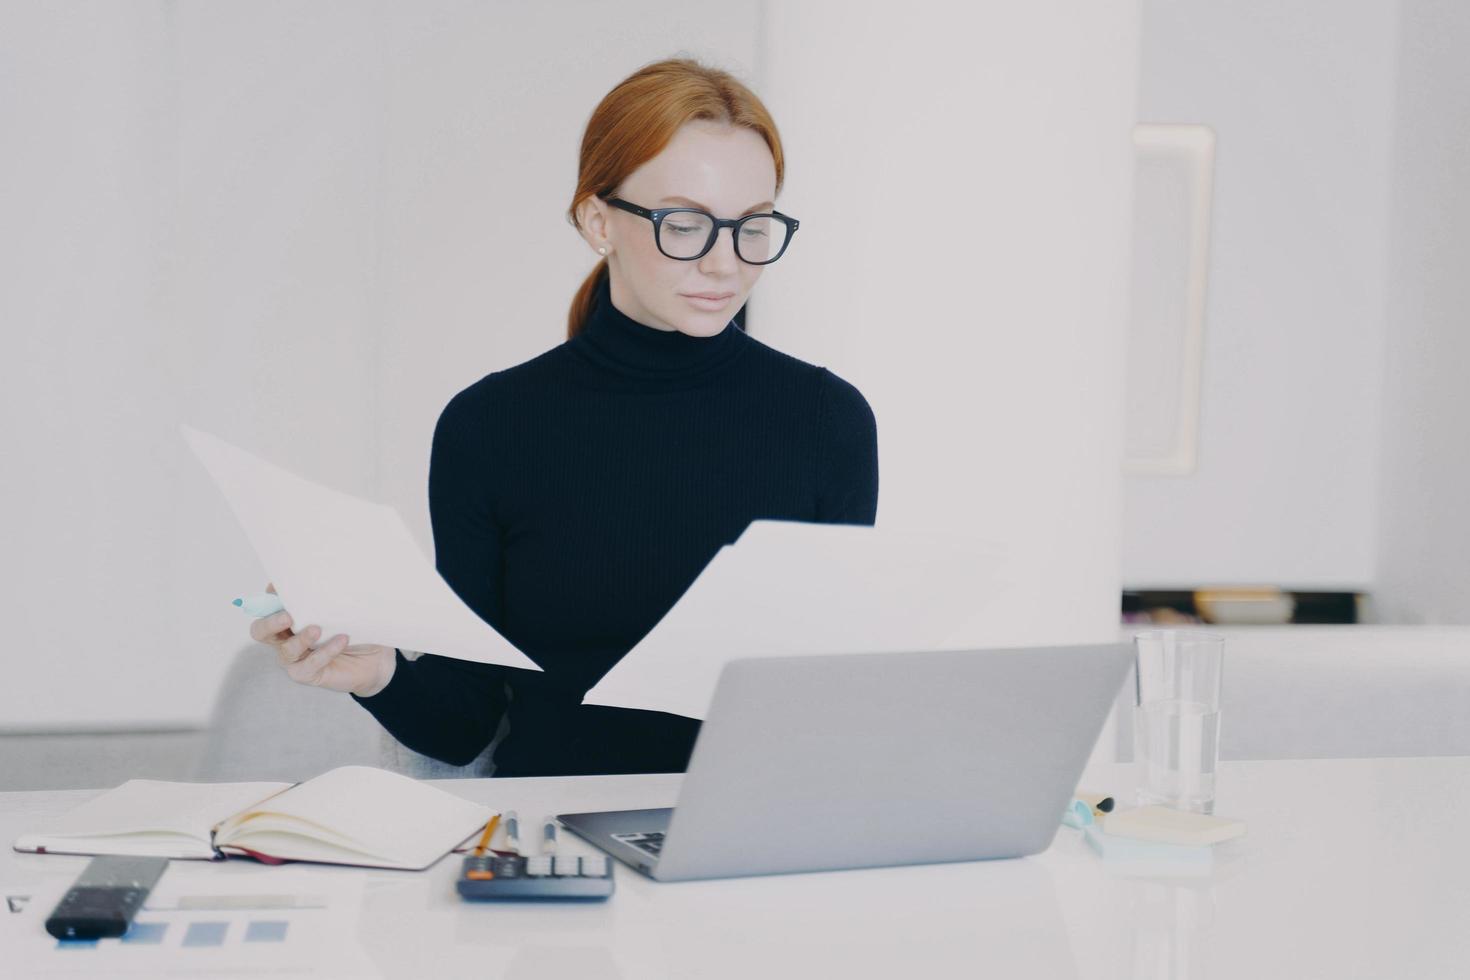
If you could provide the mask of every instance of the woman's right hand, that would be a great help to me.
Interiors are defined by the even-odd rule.
[[[253,619],[250,626],[251,638],[275,648],[279,662],[291,679],[299,683],[369,697],[381,691],[391,681],[396,665],[395,648],[376,644],[349,646],[347,636],[338,634],[315,648],[310,647],[320,636],[321,629],[311,624],[299,634],[292,631],[292,618],[285,609],[268,616]],[[268,584],[266,591],[275,594],[274,584]]]

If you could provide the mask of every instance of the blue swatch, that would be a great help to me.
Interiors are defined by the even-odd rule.
[[[193,922],[189,925],[182,943],[184,947],[199,946],[216,946],[223,945],[228,922]]]
[[[122,943],[151,944],[161,944],[167,927],[167,923],[153,922],[140,922],[134,921],[121,938]]]
[[[253,920],[248,923],[244,938],[244,942],[274,942],[285,941],[288,921],[266,920]]]
[[[94,938],[92,939],[58,939],[57,944],[58,949],[79,948],[96,948],[99,940]]]

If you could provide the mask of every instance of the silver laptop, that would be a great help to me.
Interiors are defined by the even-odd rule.
[[[1132,660],[1127,643],[1004,649],[785,656],[730,660],[724,667],[673,808],[560,814],[564,827],[653,879],[667,881],[1012,857],[1037,853],[1049,847]]]

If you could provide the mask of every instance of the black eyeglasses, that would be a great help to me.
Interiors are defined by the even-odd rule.
[[[799,220],[775,211],[750,214],[737,219],[720,219],[703,210],[680,207],[646,209],[622,199],[614,197],[605,199],[608,204],[648,219],[652,222],[657,247],[664,256],[683,261],[698,260],[714,247],[720,228],[731,227],[737,256],[747,264],[763,265],[775,262],[783,254],[799,226]]]

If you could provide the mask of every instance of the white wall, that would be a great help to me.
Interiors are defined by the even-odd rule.
[[[185,420],[336,488],[394,503],[432,555],[425,491],[431,428],[448,397],[483,374],[515,363],[564,340],[566,307],[591,258],[562,217],[574,184],[577,145],[588,115],[605,91],[640,64],[682,51],[749,73],[760,15],[757,5],[653,0],[606,5],[273,3],[0,5],[0,135],[0,324],[8,350],[0,386],[0,534],[7,560],[0,569],[0,607],[12,673],[0,690],[0,730],[202,724],[229,658],[248,641],[248,620],[227,602],[267,580],[236,522],[176,431]]]
[[[1216,131],[1215,192],[1206,317],[1198,471],[1190,477],[1130,476],[1125,483],[1123,582],[1133,588],[1264,582],[1302,589],[1368,588],[1374,580],[1381,373],[1398,12],[1397,2],[1143,0],[1139,121],[1207,124]]]
[[[1116,625],[1121,387],[1137,18],[1129,0],[1075,0],[1019,9],[836,4],[640,2],[609,5],[270,3],[0,6],[0,128],[7,145],[0,157],[0,319],[10,354],[3,363],[0,607],[13,673],[0,690],[0,730],[202,724],[228,658],[247,642],[247,620],[227,602],[266,581],[237,524],[176,431],[181,420],[218,433],[313,479],[398,506],[431,554],[425,490],[431,428],[448,397],[477,378],[561,343],[570,295],[592,263],[565,218],[581,131],[598,98],[639,64],[684,51],[737,71],[766,96],[787,141],[790,171],[782,202],[804,220],[802,239],[752,299],[751,331],[766,342],[833,369],[863,388],[879,417],[881,521],[954,522],[1014,547],[1021,591],[988,639],[1109,639]],[[1036,635],[1041,584],[1069,610]],[[922,227],[928,248],[879,249]]]
[[[1470,181],[1470,6],[1451,0],[1404,0],[1399,45],[1396,124],[1394,132],[1386,344],[1384,351],[1385,439],[1383,452],[1379,575],[1374,603],[1377,617],[1387,622],[1470,623],[1470,416]]]

